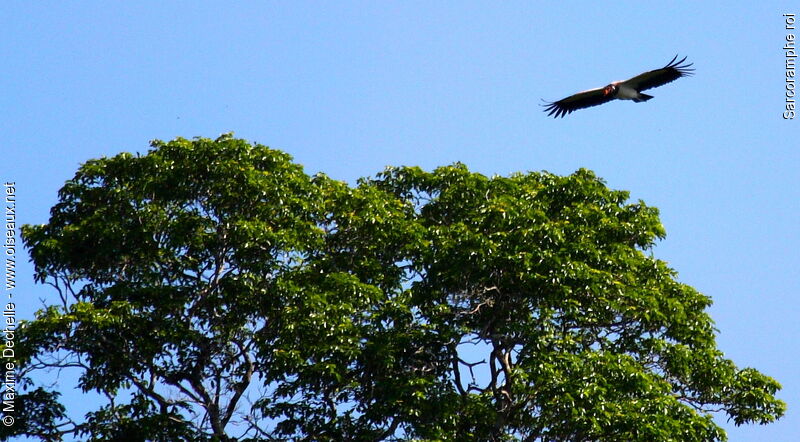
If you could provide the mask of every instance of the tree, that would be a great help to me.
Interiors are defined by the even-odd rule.
[[[414,167],[391,168],[352,187],[322,175],[309,176],[283,152],[225,135],[217,139],[154,141],[147,155],[124,154],[86,162],[62,188],[48,224],[23,227],[23,239],[35,266],[37,281],[51,285],[57,299],[19,327],[16,360],[26,381],[19,407],[36,412],[18,427],[2,431],[50,439],[129,440],[530,440],[534,441],[651,440],[709,441],[726,439],[710,413],[723,412],[737,424],[773,422],[784,414],[785,404],[773,397],[781,385],[752,368],[739,369],[716,348],[714,325],[705,311],[712,300],[676,280],[676,273],[652,254],[651,248],[665,233],[655,208],[628,202],[627,192],[611,190],[588,169],[563,177],[544,172],[488,178],[457,164],[426,172]],[[80,388],[105,400],[81,421],[65,412],[58,393],[34,381],[36,372],[55,369],[78,370]]]

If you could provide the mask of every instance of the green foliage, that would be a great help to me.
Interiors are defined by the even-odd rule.
[[[63,437],[93,440],[286,440],[638,440],[713,441],[726,439],[710,413],[721,410],[738,424],[771,422],[783,415],[786,405],[774,397],[780,384],[751,368],[739,369],[717,350],[708,297],[677,281],[675,272],[648,251],[665,233],[655,208],[628,201],[628,192],[610,190],[588,169],[563,177],[544,172],[489,178],[458,164],[426,172],[416,168],[391,168],[352,187],[322,175],[310,177],[284,153],[225,135],[217,139],[155,141],[146,156],[125,154],[86,162],[62,189],[48,224],[23,227],[23,237],[35,265],[37,281],[51,284],[58,299],[20,327],[16,356],[29,381],[21,406],[37,416],[11,431],[56,440]],[[79,370],[79,387],[108,399],[82,421],[65,413],[56,393],[33,385],[31,373],[56,367]]]

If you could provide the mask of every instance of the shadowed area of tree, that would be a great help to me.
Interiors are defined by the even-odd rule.
[[[30,411],[2,435],[24,434],[44,439],[127,440],[525,440],[538,441],[651,440],[724,441],[725,433],[711,418],[715,411],[739,424],[772,422],[784,414],[785,404],[773,397],[781,385],[752,368],[739,368],[716,348],[714,326],[706,311],[711,299],[677,280],[676,272],[651,255],[650,249],[665,233],[655,208],[629,201],[627,192],[611,190],[588,169],[563,177],[544,172],[489,178],[456,164],[428,172],[412,167],[391,168],[351,186],[322,175],[309,176],[285,153],[225,135],[217,139],[155,141],[147,155],[122,154],[86,162],[62,188],[48,224],[23,227],[23,238],[35,266],[36,280],[54,288],[47,306],[19,327],[14,359],[24,380],[18,408]],[[86,416],[69,415],[52,386],[37,381],[39,372],[62,369],[78,372],[80,389],[104,400]]]

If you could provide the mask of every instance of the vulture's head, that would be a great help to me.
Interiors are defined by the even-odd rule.
[[[617,92],[618,86],[615,84],[610,84],[604,88],[603,91],[603,95],[606,96],[612,96]]]

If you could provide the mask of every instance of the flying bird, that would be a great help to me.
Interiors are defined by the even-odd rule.
[[[654,97],[640,92],[661,86],[671,82],[679,78],[693,75],[694,69],[689,67],[694,63],[684,64],[686,57],[676,62],[677,54],[667,65],[662,68],[645,72],[627,80],[614,82],[604,87],[580,92],[555,102],[546,102],[544,111],[555,118],[562,117],[576,110],[599,105],[617,99],[633,100],[635,102],[644,102]]]

